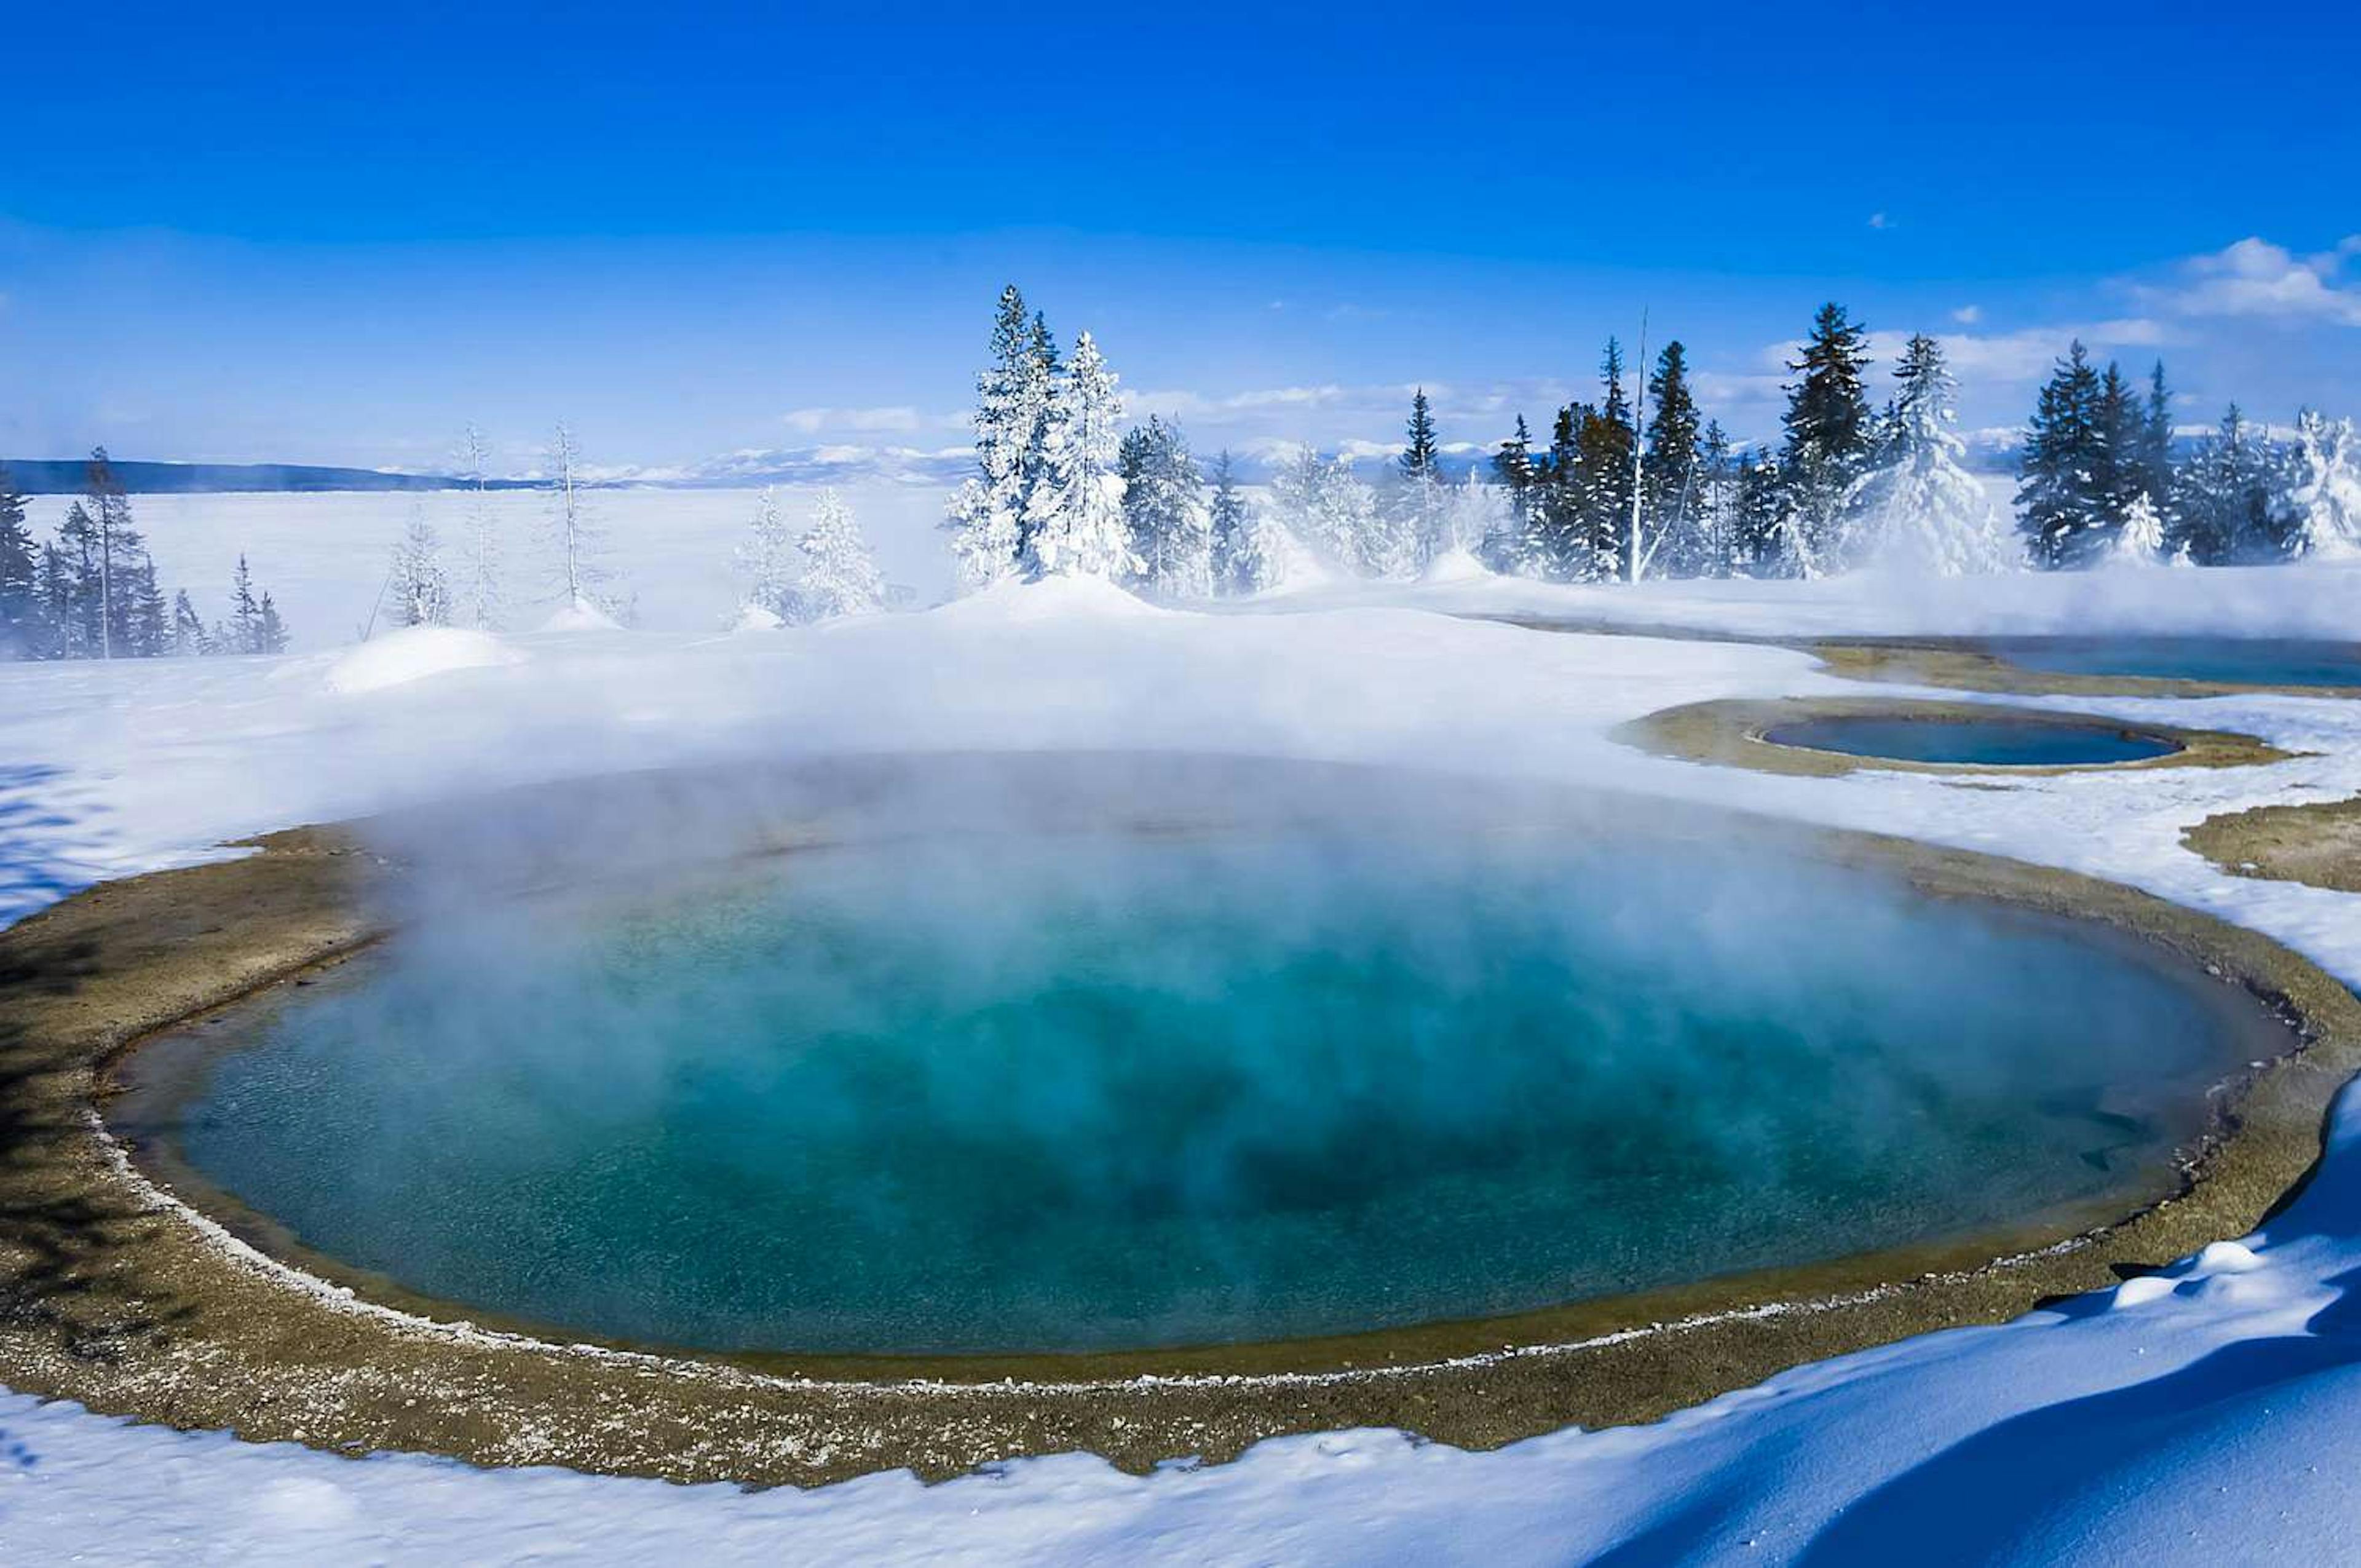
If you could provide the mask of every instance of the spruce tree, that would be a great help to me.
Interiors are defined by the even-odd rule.
[[[1584,475],[1580,432],[1597,415],[1587,404],[1567,404],[1554,417],[1551,443],[1536,468],[1534,546],[1532,554],[1543,576],[1556,580],[1576,580],[1587,576],[1596,561],[1585,532],[1585,513],[1581,487]]]
[[[733,550],[733,567],[741,586],[738,623],[767,627],[772,621],[788,625],[805,619],[797,589],[800,561],[793,536],[780,510],[774,492],[767,487],[760,493],[747,537]]]
[[[1819,308],[1800,356],[1786,367],[1798,377],[1787,389],[1790,402],[1783,417],[1784,440],[1779,464],[1783,490],[1775,568],[1788,576],[1817,576],[1843,555],[1843,498],[1869,463],[1877,433],[1865,391],[1864,374],[1869,356],[1865,328],[1850,320],[1843,306],[1831,302]]]
[[[1652,562],[1666,574],[1695,575],[1703,554],[1695,536],[1701,460],[1699,414],[1688,384],[1684,344],[1675,339],[1663,348],[1647,387],[1651,406],[1642,477],[1643,535],[1640,544],[1643,567]]]
[[[1427,396],[1421,387],[1415,390],[1411,410],[1407,422],[1405,449],[1399,459],[1393,509],[1396,532],[1405,542],[1415,565],[1422,566],[1447,549],[1447,499],[1440,460],[1438,439]]]
[[[286,652],[290,644],[290,635],[269,593],[266,590],[261,597],[257,609],[254,652],[264,654],[277,654]]]
[[[1737,488],[1736,526],[1732,559],[1734,567],[1752,576],[1776,576],[1783,571],[1782,542],[1787,502],[1785,477],[1774,455],[1749,452],[1741,459]]]
[[[1213,591],[1213,534],[1204,499],[1202,477],[1178,426],[1152,415],[1147,423],[1126,433],[1119,451],[1119,471],[1124,481],[1123,505],[1132,552],[1140,563],[1139,584],[1152,593],[1176,598],[1202,598]]]
[[[1050,416],[1043,436],[1041,469],[1027,497],[1023,545],[1027,575],[1037,579],[1056,576],[1083,576],[1121,583],[1137,575],[1141,565],[1131,549],[1122,505],[1123,482],[1118,470],[1122,406],[1117,378],[1087,331],[1077,335],[1071,359],[1058,375]]]
[[[1964,445],[1954,430],[1953,384],[1938,342],[1924,333],[1911,336],[1894,370],[1895,383],[1877,465],[1854,483],[1843,502],[1850,525],[1846,561],[1924,575],[1947,576],[1999,570],[2015,557],[1983,488],[1963,466]]]
[[[2107,496],[2101,487],[2107,475],[2101,378],[2090,365],[2085,346],[2077,339],[2040,391],[2019,463],[2018,512],[2029,555],[2036,565],[2052,569],[2090,565],[2112,543]]]
[[[2296,444],[2290,465],[2288,508],[2295,530],[2292,554],[2350,560],[2361,555],[2361,443],[2349,418],[2332,421],[2309,409],[2299,411]]]
[[[1506,493],[1507,504],[1499,531],[1478,546],[1481,558],[1495,571],[1506,574],[1531,574],[1537,569],[1534,532],[1536,466],[1527,422],[1521,412],[1517,417],[1512,436],[1499,445],[1491,460],[1496,479]]]
[[[2171,400],[2160,358],[2153,366],[2139,423],[2138,439],[2138,487],[2159,510],[2167,504],[2173,488]]]
[[[38,655],[43,641],[38,588],[40,559],[27,521],[25,497],[15,491],[6,468],[0,465],[0,658],[29,658]]]
[[[212,640],[185,591],[181,589],[174,597],[172,613],[172,652],[177,656],[186,657],[206,654],[214,651]]]
[[[1048,391],[1041,348],[1020,292],[1013,283],[1003,289],[990,344],[991,362],[977,377],[978,404],[973,421],[978,475],[965,482],[952,501],[946,521],[963,590],[983,587],[1017,571],[1027,487],[1035,476]]]
[[[1624,367],[1619,342],[1610,335],[1600,364],[1604,401],[1583,421],[1576,434],[1579,453],[1578,506],[1582,541],[1577,575],[1588,580],[1608,581],[1622,576],[1630,525],[1634,448],[1638,437],[1621,380]]]
[[[1225,449],[1217,454],[1213,466],[1209,519],[1213,592],[1219,594],[1254,593],[1268,585],[1251,508],[1236,481],[1233,455]]]
[[[241,553],[234,574],[230,617],[222,641],[225,652],[248,655],[260,652],[260,607],[254,591],[247,557]]]

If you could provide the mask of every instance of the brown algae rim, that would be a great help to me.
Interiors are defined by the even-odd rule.
[[[2361,893],[2361,795],[2340,800],[2277,803],[2213,815],[2182,831],[2182,847],[2205,857],[2223,873],[2247,879],[2290,882],[2334,892]]]
[[[2110,716],[1991,703],[1861,696],[1821,696],[1759,699],[1715,699],[1659,710],[1618,727],[1613,738],[1644,751],[1677,760],[1751,768],[1760,772],[1805,776],[1837,776],[1861,770],[2004,778],[2180,768],[2224,768],[2290,761],[2295,756],[2251,735],[2119,719]],[[2169,742],[2176,749],[2158,756],[2107,762],[2044,765],[1930,762],[1824,750],[1776,741],[1768,733],[1784,726],[1823,718],[1883,718],[1934,721],[2004,719],[2031,725],[2110,729]]]
[[[1894,867],[1936,896],[1984,896],[2107,921],[2246,988],[2302,1030],[2302,1042],[2233,1085],[2224,1134],[2194,1159],[2186,1189],[2114,1224],[1960,1268],[1904,1269],[1889,1253],[1819,1269],[1817,1291],[1771,1294],[1723,1280],[1664,1311],[1576,1339],[1504,1344],[1461,1355],[1387,1365],[964,1383],[797,1378],[641,1352],[555,1343],[422,1318],[368,1301],[258,1253],[140,1177],[93,1113],[98,1065],[162,1025],[303,970],[361,939],[348,916],[362,858],[328,832],[277,834],[252,859],[108,883],[0,935],[0,976],[32,981],[0,991],[0,1106],[17,1133],[0,1174],[21,1223],[0,1242],[8,1309],[0,1321],[0,1373],[12,1387],[181,1426],[223,1426],[338,1451],[415,1448],[491,1464],[549,1464],[678,1479],[815,1482],[904,1465],[940,1476],[1013,1454],[1090,1448],[1131,1469],[1190,1453],[1219,1460],[1267,1436],[1356,1425],[1395,1426],[1464,1446],[1488,1446],[1556,1428],[1647,1420],[1793,1365],[1954,1323],[2002,1321],[2052,1296],[2086,1290],[2248,1230],[2317,1160],[2324,1109],[2361,1057],[2361,1005],[2337,983],[2268,939],[2118,886],[1988,857],[1724,812],[1719,819],[1812,842],[1837,860]]]
[[[1782,644],[1801,648],[1817,655],[1829,673],[1850,679],[2004,694],[2179,699],[2268,695],[2340,700],[2361,699],[2361,685],[2301,685],[2040,671],[2015,663],[1993,646],[2005,638],[1863,638],[1798,640]]]

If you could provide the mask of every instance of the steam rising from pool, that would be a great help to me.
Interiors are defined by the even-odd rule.
[[[1137,764],[1115,791],[1042,775],[979,808],[976,791],[928,791],[933,808],[799,802],[779,817],[828,822],[830,843],[752,863],[510,896],[442,897],[385,950],[279,1007],[252,1045],[218,1058],[191,1105],[181,1145],[194,1168],[328,1254],[428,1294],[589,1333],[711,1349],[902,1353],[1098,1349],[1301,1336],[1483,1315],[1968,1232],[2161,1179],[2235,1043],[2184,981],[2119,944],[2049,919],[1916,897],[1885,875],[1635,827],[1608,808],[1536,813],[1510,797],[1334,770]],[[444,825],[411,843],[499,842]]]

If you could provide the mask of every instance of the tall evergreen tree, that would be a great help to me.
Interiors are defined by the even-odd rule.
[[[991,362],[977,377],[978,406],[973,420],[978,476],[966,481],[954,498],[946,519],[962,589],[987,587],[1018,570],[1027,492],[1036,470],[1038,446],[1048,405],[1040,350],[1021,294],[1012,282],[1001,293],[990,345]]]
[[[1775,455],[1750,451],[1741,459],[1738,478],[1733,566],[1750,576],[1764,577],[1780,576],[1785,568],[1783,548],[1788,504],[1786,478]]]
[[[1251,504],[1237,483],[1233,455],[1225,449],[1218,453],[1213,465],[1209,518],[1213,591],[1218,594],[1250,594],[1270,585],[1270,564],[1265,560]]]
[[[733,552],[733,565],[740,586],[739,626],[764,630],[774,624],[793,624],[805,619],[798,593],[800,561],[795,540],[778,505],[774,492],[767,487],[760,493],[748,533]]]
[[[1482,543],[1479,552],[1486,564],[1498,573],[1528,574],[1540,570],[1535,532],[1537,468],[1527,422],[1521,413],[1518,414],[1512,436],[1499,445],[1491,461],[1496,480],[1506,492],[1507,505],[1499,532]]]
[[[1119,470],[1124,482],[1123,505],[1132,552],[1141,564],[1138,582],[1150,592],[1177,598],[1202,598],[1213,591],[1213,534],[1204,499],[1202,476],[1178,425],[1151,415],[1148,422],[1126,433],[1119,451]]]
[[[26,518],[26,498],[15,490],[5,466],[0,466],[0,658],[28,658],[38,655],[44,641],[38,593],[39,556]]]
[[[254,591],[247,558],[242,553],[238,558],[233,580],[231,613],[222,642],[225,652],[246,654],[262,652],[260,605]]]
[[[2019,463],[2018,512],[2030,556],[2036,565],[2051,568],[2089,565],[2112,543],[2109,498],[2103,487],[2109,476],[2102,379],[2090,365],[2085,346],[2077,339],[2041,390]]]
[[[2137,486],[2159,510],[2168,503],[2173,486],[2171,397],[2168,388],[2164,365],[2159,358],[2153,366],[2139,423],[2137,449]]]
[[[2294,528],[2294,554],[2347,560],[2361,556],[2361,442],[2350,419],[2330,421],[2310,409],[2299,412],[2296,444],[2290,466],[2288,508]]]
[[[1447,521],[1448,499],[1441,466],[1438,439],[1429,400],[1422,388],[1416,389],[1406,429],[1406,445],[1399,460],[1393,505],[1396,531],[1406,543],[1417,566],[1426,565],[1449,547]]]
[[[2201,565],[2281,560],[2290,554],[2297,534],[2294,521],[2278,503],[2281,488],[2278,456],[2265,434],[2248,422],[2235,403],[2229,406],[2218,427],[2181,469],[2167,534],[2173,547]]]
[[[261,596],[257,610],[254,652],[260,654],[277,654],[286,652],[290,644],[290,635],[269,593],[266,590]]]
[[[1696,522],[1700,501],[1700,417],[1688,384],[1685,345],[1674,339],[1661,352],[1647,388],[1651,406],[1642,477],[1642,539],[1640,543],[1643,571],[1653,563],[1662,572],[1693,575],[1701,554],[1697,546]]]
[[[1600,365],[1604,400],[1581,424],[1577,437],[1580,458],[1578,488],[1583,541],[1587,558],[1579,574],[1592,580],[1614,580],[1623,575],[1631,507],[1635,432],[1630,403],[1621,381],[1624,367],[1619,341],[1609,336]]]
[[[1938,341],[1919,333],[1909,339],[1895,369],[1895,386],[1878,465],[1853,483],[1843,506],[1851,523],[1846,560],[1916,573],[1948,576],[1998,570],[2014,556],[1983,489],[1963,466],[1964,445],[1956,433],[1952,380]]]
[[[1844,497],[1869,463],[1877,433],[1865,391],[1864,376],[1869,356],[1865,328],[1850,320],[1844,307],[1832,302],[1820,307],[1800,356],[1787,367],[1798,378],[1787,388],[1790,401],[1783,418],[1784,439],[1779,467],[1784,491],[1776,562],[1780,571],[1792,576],[1817,576],[1843,555]]]
[[[1122,406],[1117,379],[1087,331],[1077,335],[1071,359],[1058,375],[1050,418],[1044,433],[1040,472],[1027,496],[1024,543],[1026,569],[1029,576],[1085,576],[1118,582],[1136,576],[1141,566],[1131,548],[1123,509],[1123,481],[1118,471]]]
[[[215,651],[213,641],[184,589],[176,593],[173,602],[171,650],[175,656],[188,657],[211,653]]]

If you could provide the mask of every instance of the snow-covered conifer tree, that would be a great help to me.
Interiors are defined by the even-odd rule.
[[[1046,324],[1029,319],[1021,295],[1013,283],[1001,295],[991,342],[992,363],[977,377],[978,406],[973,419],[978,474],[965,482],[952,500],[947,521],[961,591],[973,591],[1015,574],[1018,569],[1027,491],[1038,465],[1049,405]]]
[[[781,513],[774,491],[766,487],[760,494],[747,535],[733,551],[733,567],[741,587],[737,622],[792,623],[804,618],[796,592],[800,558],[793,535]]]
[[[2147,491],[2138,493],[2125,509],[2125,516],[2106,557],[2109,565],[2144,566],[2162,565],[2167,555],[2162,518]]]
[[[1119,468],[1125,486],[1123,501],[1132,551],[1141,563],[1140,585],[1153,594],[1170,598],[1201,598],[1213,590],[1213,531],[1204,498],[1202,477],[1178,426],[1152,415],[1148,423],[1125,433],[1120,449]]]
[[[2012,554],[1983,488],[1963,466],[1964,444],[1956,433],[1952,380],[1938,341],[1921,333],[1910,337],[1895,370],[1896,389],[1883,464],[1854,481],[1842,500],[1842,511],[1850,521],[1845,562],[1943,576],[1995,571],[2010,564]]]
[[[1132,550],[1123,510],[1124,482],[1117,469],[1122,407],[1116,378],[1087,331],[1078,335],[1070,362],[1055,379],[1051,415],[1043,433],[1041,470],[1026,499],[1025,566],[1030,576],[1085,576],[1119,583],[1138,574],[1141,565]]]
[[[880,611],[885,604],[885,584],[868,543],[853,516],[832,488],[821,490],[810,525],[797,543],[804,564],[796,592],[804,618],[815,620]]]
[[[438,536],[422,510],[413,510],[403,536],[395,547],[390,586],[390,615],[396,625],[406,626],[447,626],[451,618],[451,596],[447,576],[441,564]]]
[[[2349,418],[2330,422],[2312,410],[2300,411],[2286,505],[2292,514],[2296,554],[2341,558],[2361,555],[2361,452],[2356,452],[2355,428]]]

